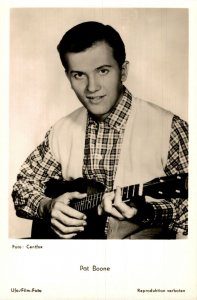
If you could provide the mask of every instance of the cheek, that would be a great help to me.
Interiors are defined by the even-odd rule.
[[[107,80],[104,80],[104,85],[107,85],[111,90],[112,88],[113,86],[113,89],[118,89],[120,87],[121,83],[121,77],[119,73],[117,74],[118,73],[114,73],[113,76],[107,78]]]
[[[78,86],[75,82],[71,80],[70,82],[71,84],[72,89],[75,91],[79,90],[78,89]]]
[[[79,84],[78,81],[76,85],[76,83],[71,83],[71,86],[73,90],[79,101],[83,104],[85,104],[84,88],[82,84]]]
[[[110,82],[108,86],[108,93],[110,96],[111,99],[112,97],[111,101],[115,100],[119,95],[121,89],[121,85],[122,86],[120,81],[119,80],[115,80],[115,81]]]
[[[75,93],[79,94],[83,92],[85,87],[85,82],[81,80],[81,81],[70,80],[71,85],[72,89],[76,92]]]

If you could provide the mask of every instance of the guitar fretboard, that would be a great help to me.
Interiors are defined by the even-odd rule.
[[[78,201],[78,200],[72,202],[71,205],[72,207],[81,212],[86,211],[84,210],[89,210],[97,206],[101,203],[104,193],[97,193],[95,194],[89,195],[82,200]],[[122,191],[122,198],[123,202],[131,201],[130,200],[131,198],[139,195],[139,185],[134,185],[132,186],[128,186],[121,189]]]
[[[134,198],[138,196],[147,195],[154,197],[158,199],[167,198],[176,198],[180,197],[187,198],[188,194],[187,182],[188,178],[188,173],[183,174],[175,175],[160,177],[153,180],[144,184],[138,184],[125,187],[121,188],[122,194],[122,198],[123,202],[127,202]],[[97,206],[101,203],[104,193],[98,193],[89,195],[82,200],[77,200],[72,202],[71,205],[74,208],[82,212],[86,210],[89,210]]]

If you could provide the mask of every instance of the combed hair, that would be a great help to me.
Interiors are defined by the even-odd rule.
[[[119,66],[121,68],[124,62],[126,57],[125,48],[124,44],[118,32],[112,27],[108,25],[105,25],[98,22],[90,21],[88,22],[81,23],[73,27],[65,33],[58,45],[57,49],[59,53],[61,61],[66,71],[67,71],[68,67],[65,55],[67,53],[77,53],[83,51],[92,46],[99,41],[103,41],[107,42],[109,46],[113,49],[113,55]]]

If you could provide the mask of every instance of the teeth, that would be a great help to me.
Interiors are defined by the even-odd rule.
[[[102,97],[103,96],[98,96],[96,97],[87,97],[88,99],[93,100],[101,99]]]

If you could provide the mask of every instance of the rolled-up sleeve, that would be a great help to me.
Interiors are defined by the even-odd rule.
[[[50,151],[49,144],[49,139],[50,131],[48,131],[43,142],[30,154],[21,167],[18,175],[17,176],[17,180],[13,187],[12,196],[17,216],[32,219],[36,217],[39,217],[37,212],[40,202],[43,198],[47,198],[44,193],[45,191],[45,183],[51,178],[62,179],[61,166],[54,158]]]
[[[188,173],[188,123],[183,120],[177,116],[174,116],[172,123],[172,129],[170,139],[170,146],[168,154],[168,158],[165,170],[166,175],[171,175],[184,173]],[[188,199],[176,198],[171,200],[171,202],[174,206],[176,213],[176,215],[172,222],[169,224],[169,228],[177,233],[180,233],[184,235],[188,235]]]

